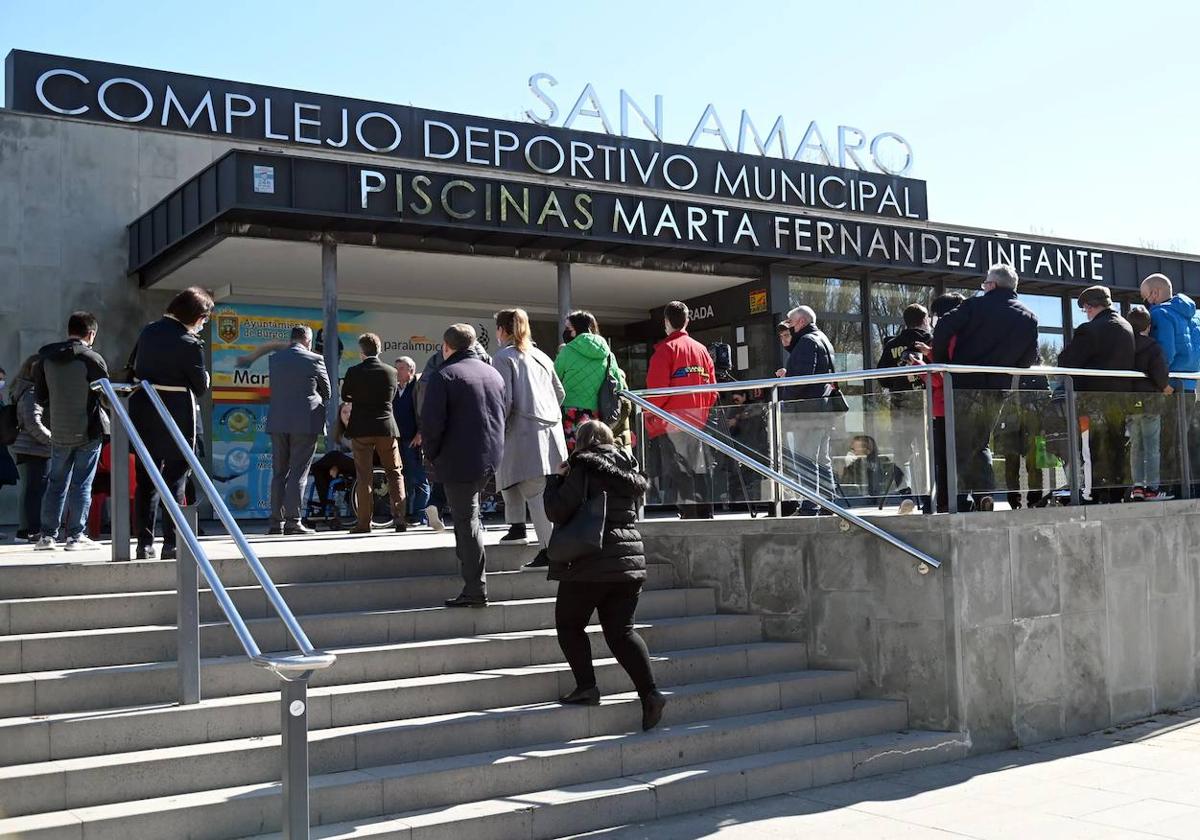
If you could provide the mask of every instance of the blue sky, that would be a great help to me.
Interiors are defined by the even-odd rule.
[[[527,87],[530,74],[545,70],[560,80],[553,93],[565,111],[589,81],[614,119],[621,87],[649,109],[655,93],[664,95],[667,140],[683,143],[710,101],[732,131],[744,107],[765,134],[777,116],[784,115],[795,145],[809,120],[816,120],[829,137],[839,124],[903,134],[916,151],[912,176],[928,181],[930,216],[938,221],[1200,253],[1194,209],[1200,181],[1197,157],[1200,7],[1193,3],[1115,2],[894,3],[730,2],[485,3],[175,2],[40,2],[0,0],[0,53],[20,48],[512,119],[538,104]]]

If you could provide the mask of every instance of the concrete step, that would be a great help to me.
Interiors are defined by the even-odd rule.
[[[394,641],[426,640],[466,635],[549,628],[554,626],[554,598],[527,596],[553,590],[555,584],[534,575],[511,572],[492,574],[493,592],[503,591],[512,597],[483,610],[448,610],[439,606],[413,609],[358,608],[355,612],[346,609],[347,596],[356,601],[437,604],[461,590],[461,579],[438,576],[331,584],[301,584],[297,588],[325,590],[308,597],[296,597],[295,589],[285,593],[285,599],[311,608],[324,602],[330,613],[298,612],[304,631],[317,648],[378,644]],[[177,632],[175,626],[145,626],[0,636],[0,674],[8,674],[157,661],[176,658]],[[644,592],[638,607],[639,620],[715,613],[715,597],[711,589],[663,589]],[[201,625],[201,656],[236,656],[244,650],[230,626],[223,621]],[[289,637],[281,619],[264,617],[246,622],[263,650],[281,650],[289,647]]]
[[[410,764],[316,776],[311,787],[315,838],[455,838],[459,840],[552,838],[825,784],[831,784],[961,757],[967,751],[960,736],[948,733],[911,732],[873,735],[754,753],[755,745],[767,751],[773,744],[746,739],[747,750],[734,757],[705,759],[680,767],[669,750],[684,742],[671,726],[648,734],[624,736],[584,745],[561,744],[516,755],[513,776],[533,781],[555,770],[569,774],[576,763],[620,759],[627,753],[642,760],[642,769],[619,771],[605,779],[567,785],[553,782],[539,790],[528,786],[506,794],[479,793],[484,798],[462,804],[415,810],[400,797],[413,795],[425,786]],[[36,840],[85,836],[90,840],[120,840],[131,837],[186,837],[192,840],[222,840],[279,828],[279,784],[240,786],[177,796],[74,809],[0,820],[0,836]],[[484,758],[472,765],[465,756],[457,773],[449,761],[438,772],[445,788],[460,783]],[[507,785],[506,774],[485,771],[478,775],[492,785]],[[718,733],[708,740],[719,757],[723,741]],[[763,720],[754,725],[761,733],[779,731]],[[258,834],[256,840],[282,840],[278,834]],[[653,761],[655,751],[665,754],[666,762]],[[562,749],[574,750],[566,760],[558,758]],[[614,753],[608,742],[619,742],[620,752]],[[696,725],[694,732],[708,732],[708,726]],[[544,772],[540,758],[549,752]]]
[[[174,625],[177,603],[173,577],[167,590],[13,598],[0,601],[0,636],[150,625]],[[296,615],[419,606],[437,603],[461,591],[461,579],[456,572],[411,571],[408,566],[388,559],[389,567],[377,569],[381,577],[358,577],[294,583],[275,583]],[[494,600],[554,595],[556,584],[546,580],[544,571],[526,570],[521,579],[504,582],[514,570],[494,570],[489,573],[489,588],[494,580],[498,586],[489,593]],[[227,590],[245,620],[274,615],[260,586],[227,586]],[[671,588],[671,569],[660,564],[649,567],[645,590]],[[201,620],[218,622],[225,620],[210,591],[203,589],[200,596]],[[523,558],[511,549],[503,553],[514,555],[518,567]],[[10,567],[0,570],[1,580]],[[111,564],[124,569],[126,564]]]
[[[8,554],[0,578],[0,599],[8,599],[175,590],[174,561],[133,561],[126,563],[110,563],[107,550],[89,553],[90,559],[57,553],[29,553],[28,562],[12,562]],[[352,552],[339,542],[335,551],[316,553],[322,543],[303,540],[304,550],[294,554],[268,555],[263,548],[263,541],[251,541],[275,584],[438,574],[455,574],[459,570],[450,535],[445,536],[447,544],[419,550],[392,548],[374,551],[368,546]],[[214,541],[203,540],[204,546],[212,548],[214,569],[226,587],[257,584],[245,561]],[[486,549],[489,571],[515,570],[535,555],[537,547],[487,544]]]
[[[558,662],[563,660],[553,629],[546,629],[424,641],[391,643],[328,649],[339,656],[335,666],[315,673],[312,686],[336,685]],[[174,701],[176,694],[176,664],[172,661],[0,675],[0,718],[116,708]],[[762,641],[762,624],[759,616],[725,614],[656,620],[638,627],[651,651],[676,650]],[[201,683],[205,698],[278,690],[278,680],[266,670],[250,665],[244,656],[201,660]],[[603,657],[607,649],[597,626],[590,628],[594,647]]]
[[[31,764],[0,769],[0,800],[12,816],[145,799],[276,780],[280,771],[280,737],[270,736]],[[385,766],[401,757],[411,762],[567,740],[582,732],[593,738],[639,730],[642,706],[634,692],[609,697],[600,707],[565,707],[548,703],[332,728],[310,733],[310,769],[314,775]],[[740,715],[778,712],[784,703],[807,694],[810,680],[801,672],[675,686],[667,690],[670,701],[665,719],[668,725]],[[895,730],[907,724],[907,706],[901,701],[849,700],[802,708],[803,721],[784,723],[774,739],[764,736],[760,744],[787,745]],[[459,798],[479,796],[468,786],[451,795]],[[757,745],[754,731],[745,736]]]
[[[279,734],[279,701],[277,692],[207,700],[195,705],[121,709],[84,715],[73,713],[0,720],[0,765],[27,764],[63,759]],[[565,663],[525,667],[315,688],[309,693],[309,725],[312,730],[517,705],[537,703],[572,691],[575,682]],[[805,646],[792,643],[753,643],[673,651],[655,655],[655,676],[663,687],[801,670],[807,667]],[[802,671],[807,682],[793,681],[791,688],[802,704],[849,699],[856,693],[855,674],[845,671]],[[613,659],[600,659],[595,666],[599,684],[606,695],[630,690],[632,685]]]

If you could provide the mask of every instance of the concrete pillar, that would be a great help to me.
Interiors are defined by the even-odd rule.
[[[327,234],[322,240],[322,278],[324,358],[331,385],[331,395],[327,405],[327,445],[332,446],[338,418],[338,409],[340,402],[339,373],[340,353],[338,307],[337,243]]]
[[[567,262],[558,262],[557,268],[558,312],[558,330],[561,334],[567,315],[572,311],[572,292],[571,265]]]

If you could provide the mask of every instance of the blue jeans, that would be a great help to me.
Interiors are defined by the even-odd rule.
[[[91,501],[91,489],[100,456],[102,441],[97,439],[75,447],[52,445],[45,493],[41,510],[41,534],[58,538],[59,525],[62,521],[64,502],[67,506],[69,518],[66,524],[66,537],[71,538],[80,536],[84,531]]]
[[[1133,485],[1158,489],[1160,480],[1161,446],[1161,419],[1158,415],[1146,413],[1128,415],[1126,422],[1126,433],[1130,441],[1131,479]]]
[[[407,514],[416,521],[424,522],[425,518],[424,512],[430,501],[430,484],[422,460],[421,448],[412,446],[410,442],[400,441],[400,450],[407,501]]]

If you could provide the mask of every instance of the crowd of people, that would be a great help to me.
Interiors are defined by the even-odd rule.
[[[995,460],[1004,460],[1004,498],[1012,508],[1044,503],[1064,488],[1044,488],[1041,475],[1057,467],[1079,470],[1083,502],[1145,501],[1173,497],[1162,476],[1163,442],[1180,434],[1178,412],[1164,399],[1179,390],[1193,393],[1196,381],[1167,375],[1200,371],[1200,322],[1195,303],[1160,273],[1145,278],[1140,290],[1145,306],[1131,306],[1122,316],[1107,286],[1090,286],[1078,294],[1077,305],[1084,318],[1058,355],[1057,366],[1092,371],[1138,371],[1143,378],[1077,375],[1071,379],[1077,396],[1075,417],[1066,417],[1065,385],[1060,377],[1052,384],[1045,375],[978,372],[953,374],[958,510],[994,510],[998,493]],[[835,383],[781,387],[784,467],[824,499],[845,501],[844,485],[854,485],[871,497],[898,496],[902,513],[949,509],[944,377],[932,375],[933,493],[920,485],[924,471],[914,467],[915,454],[925,451],[924,398],[927,376],[900,373],[880,382],[890,401],[892,455],[884,456],[871,435],[853,435],[843,468],[835,478],[830,449],[838,418],[849,408]],[[1032,368],[1039,360],[1038,318],[1018,297],[1019,276],[1008,264],[991,266],[977,295],[968,298],[956,293],[940,295],[929,308],[914,303],[903,311],[905,329],[884,342],[877,368],[900,368],[934,362],[1005,368]],[[779,377],[834,373],[833,349],[809,307],[793,308],[779,333],[789,358]],[[797,514],[820,514],[821,506],[806,500],[794,508]],[[1071,463],[1067,435],[1077,435],[1079,464]],[[1028,491],[1020,491],[1020,468],[1026,469]]]

